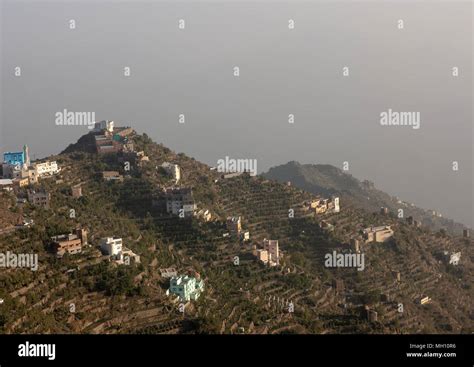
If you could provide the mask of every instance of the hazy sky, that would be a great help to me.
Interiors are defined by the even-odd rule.
[[[428,209],[436,209],[446,216],[473,226],[472,3],[468,2],[275,2],[270,1],[208,2],[98,2],[73,1],[35,2],[2,1],[2,103],[0,151],[17,150],[26,142],[37,158],[60,151],[87,131],[86,127],[55,126],[55,113],[61,110],[95,112],[97,119],[113,119],[119,125],[130,125],[174,150],[185,153],[211,165],[221,158],[257,158],[259,172],[291,160],[307,163],[329,163],[341,168],[344,161],[349,161],[349,172],[359,179],[371,179],[380,189]],[[421,127],[380,126],[380,113],[389,110],[421,113]],[[178,29],[178,19],[185,19],[186,29]],[[186,124],[178,124],[178,114],[185,114]],[[288,29],[288,19],[295,19],[295,30]],[[452,77],[452,67],[459,67],[459,77]],[[288,114],[295,114],[295,124],[288,124]],[[459,161],[459,171],[452,171],[452,161]],[[233,77],[234,66],[240,67],[240,77]],[[343,66],[349,66],[349,77],[342,76]],[[16,66],[21,66],[21,77],[13,75]],[[122,70],[131,67],[131,77],[125,77]],[[404,20],[404,30],[397,29],[398,19]],[[71,18],[76,21],[76,29],[68,29]]]

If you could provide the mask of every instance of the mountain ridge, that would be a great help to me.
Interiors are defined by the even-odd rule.
[[[310,192],[259,176],[242,175],[226,179],[206,165],[154,142],[145,134],[130,135],[136,151],[142,152],[149,160],[130,160],[130,171],[124,168],[129,157],[120,152],[100,156],[92,149],[93,133],[81,137],[59,154],[47,159],[58,161],[61,171],[57,176],[42,180],[36,187],[51,192],[51,208],[45,209],[28,204],[23,206],[24,215],[35,220],[34,226],[19,229],[0,237],[0,251],[34,252],[39,254],[40,268],[37,273],[9,271],[0,273],[0,295],[5,301],[0,311],[0,331],[6,333],[99,333],[407,333],[466,333],[473,331],[472,302],[472,269],[471,240],[416,227],[391,215],[362,210],[341,195],[341,211],[337,213],[315,214],[307,205],[318,197]],[[181,219],[154,205],[165,187],[177,186],[170,176],[160,168],[164,161],[178,164],[182,171],[180,187],[191,187],[198,209],[209,209],[213,219],[207,222],[197,217]],[[351,240],[365,228],[379,225],[391,226],[394,230],[394,238],[384,244],[362,244],[366,262],[364,271],[348,268],[327,268],[324,264],[326,255],[334,252],[351,253]],[[181,274],[196,271],[205,282],[205,292],[199,299],[188,304],[185,318],[166,292],[170,282],[162,276],[159,269],[173,267]],[[50,237],[66,233],[77,226],[88,229],[90,246],[81,253],[58,260],[49,253]],[[126,246],[141,257],[141,263],[132,266],[116,265],[99,253],[99,239],[108,236],[120,236]],[[261,247],[264,238],[278,240],[283,254],[280,267],[265,267],[253,256],[254,246]],[[243,229],[250,232],[250,242],[243,242],[227,233],[226,220],[227,216],[241,216]],[[447,264],[442,251],[463,251],[462,263],[457,267]],[[123,181],[105,182],[100,174],[104,171],[116,171],[123,176]],[[78,199],[71,198],[70,189],[80,183],[83,195]],[[428,294],[434,301],[425,307],[417,303],[419,297]],[[279,300],[294,302],[295,312],[291,315]],[[378,313],[378,320],[368,320],[366,307]],[[398,303],[403,303],[407,313],[400,315],[397,310]],[[71,303],[75,304],[76,314],[68,312]],[[13,194],[5,193],[5,200],[13,201]],[[331,166],[326,171],[338,177]],[[400,281],[393,275],[401,273]]]
[[[355,205],[366,210],[376,211],[383,207],[387,207],[391,211],[398,215],[398,210],[403,209],[403,218],[411,216],[421,221],[423,225],[428,227],[435,231],[445,229],[451,233],[460,234],[468,227],[451,219],[447,218],[439,217],[435,211],[423,209],[388,194],[376,188],[373,182],[366,180],[359,180],[351,175],[334,166],[326,164],[304,164],[294,161],[270,168],[267,172],[261,174],[265,177],[282,182],[292,182],[295,186],[308,191],[314,194],[338,194],[352,200]]]

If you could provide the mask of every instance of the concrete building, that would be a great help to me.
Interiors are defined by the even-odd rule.
[[[4,160],[3,158],[4,163],[15,166],[15,165],[22,166],[25,164],[25,159],[24,152],[20,151],[22,152],[5,152],[3,156],[4,156]]]
[[[340,211],[340,201],[339,197],[331,197],[331,200],[328,206],[328,209],[334,213],[339,213]]]
[[[315,208],[315,213],[318,214],[322,214],[326,212],[328,208],[327,203],[328,203],[328,199],[321,199],[317,201],[317,204]]]
[[[7,191],[11,191],[13,187],[13,183],[14,184],[12,179],[0,179],[0,189],[6,190]]]
[[[380,243],[385,242],[388,240],[393,236],[394,232],[391,228],[390,226],[381,226],[377,227],[369,227],[363,230],[363,234],[366,243],[371,242],[378,242]]]
[[[88,245],[88,240],[87,233],[88,233],[86,229],[82,228],[78,229],[76,229],[76,232],[77,236],[81,239],[82,243],[83,246]]]
[[[120,150],[120,146],[115,144],[104,144],[102,145],[98,145],[97,148],[97,153],[101,155],[110,154],[115,154],[119,152]]]
[[[272,240],[264,239],[263,241],[263,245],[264,249],[268,251],[269,255],[269,261],[275,263],[275,265],[279,265],[280,256],[279,245],[278,240]]]
[[[169,295],[172,294],[177,295],[182,302],[186,302],[192,300],[197,300],[200,296],[204,289],[204,284],[203,280],[192,277],[187,275],[183,276],[172,277],[170,280],[170,287],[165,294]]]
[[[312,200],[308,202],[305,202],[305,206],[306,206],[308,210],[310,210],[314,209],[318,206],[319,202],[320,199],[318,198],[319,199]]]
[[[104,121],[96,122],[94,125],[94,129],[91,131],[96,132],[100,132],[105,131],[111,133],[114,131],[114,121],[102,120]]]
[[[281,252],[280,254],[278,240],[273,240],[263,239],[263,251],[257,250],[258,257],[260,261],[261,261],[266,265],[275,266],[280,264]]]
[[[191,217],[197,209],[197,205],[195,204],[191,188],[172,188],[170,189],[166,189],[164,194],[166,203],[166,209],[167,213],[187,217]]]
[[[114,154],[120,152],[122,149],[122,144],[119,142],[113,140],[110,136],[104,135],[97,135],[93,138],[95,139],[95,143],[96,149],[98,154]]]
[[[311,201],[309,205],[309,210],[314,209],[316,214],[333,213],[339,213],[340,211],[340,201],[339,197],[334,197],[334,196],[329,199],[322,198],[318,198]]]
[[[16,152],[5,152],[3,157],[4,157],[2,165],[2,172],[3,178],[13,178],[11,179],[20,178],[24,178],[30,164],[29,149],[27,145],[25,145],[22,151]]]
[[[233,173],[228,173],[221,175],[221,178],[226,179],[235,178],[233,177],[238,177],[244,174],[244,172],[231,172]]]
[[[3,160],[5,164],[13,166],[17,166],[20,168],[30,165],[29,149],[27,145],[24,145],[23,150],[19,152],[5,152],[3,156],[4,158]]]
[[[226,222],[226,227],[229,232],[234,236],[239,236],[242,229],[241,221],[241,217],[237,217],[227,217]]]
[[[260,249],[256,249],[258,250],[255,250],[256,256],[258,260],[266,265],[269,261],[269,255],[267,250]]]
[[[469,238],[470,236],[470,234],[469,229],[463,229],[463,237],[465,238]]]
[[[206,222],[207,222],[211,221],[212,217],[212,215],[208,209],[202,209],[198,211],[195,214],[196,217],[202,219]]]
[[[31,204],[35,206],[39,206],[47,209],[49,208],[50,200],[50,193],[49,193],[45,191],[39,191],[29,190],[28,193],[28,200]]]
[[[177,272],[175,268],[171,267],[169,268],[163,268],[159,269],[162,278],[167,278],[177,277]]]
[[[431,298],[427,296],[423,296],[425,297],[421,297],[418,299],[418,303],[421,305],[427,304],[431,302]]]
[[[82,252],[82,246],[87,244],[87,231],[83,229],[78,229],[75,234],[58,235],[51,238],[53,250],[57,257],[63,257],[66,253],[71,254],[76,254]]]
[[[463,254],[459,251],[460,252],[453,252],[449,253],[448,251],[445,251],[444,254],[447,261],[449,265],[453,265],[455,266],[459,265],[460,260],[461,258],[461,254]]]
[[[82,197],[82,189],[81,185],[76,185],[71,187],[71,193],[73,198],[78,198]]]
[[[141,262],[140,256],[135,253],[130,249],[123,246],[123,242],[122,238],[118,237],[107,237],[101,239],[99,243],[100,244],[100,248],[103,254],[110,257],[109,259],[113,261],[118,264],[124,264],[128,265],[132,263],[137,264]]]
[[[38,163],[34,165],[36,172],[36,176],[39,178],[47,176],[51,176],[56,174],[60,172],[60,170],[58,166],[56,161],[46,161],[48,162]]]
[[[117,181],[122,182],[124,179],[122,175],[117,171],[103,171],[102,174],[102,178],[106,181]]]
[[[116,237],[107,237],[101,239],[100,244],[101,251],[106,255],[114,257],[120,257],[121,254],[123,249],[123,243],[122,238]]]
[[[38,183],[38,177],[36,169],[34,166],[28,166],[26,169],[21,172],[21,177],[24,178],[28,178],[29,182],[30,186],[31,185]]]
[[[28,178],[17,178],[13,180],[14,187],[15,186],[21,188],[29,186],[30,182]]]
[[[248,242],[250,239],[250,232],[248,231],[244,231],[246,232],[241,232],[240,237],[241,241],[246,242]]]
[[[8,179],[8,178],[12,179],[16,179],[21,177],[22,173],[22,169],[20,165],[11,165],[7,163],[3,163],[2,166],[2,177]]]

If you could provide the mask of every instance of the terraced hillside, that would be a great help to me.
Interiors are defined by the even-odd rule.
[[[284,183],[290,181],[295,186],[312,193],[326,195],[335,194],[354,204],[356,207],[370,211],[377,211],[382,207],[388,207],[391,211],[396,212],[401,208],[404,212],[404,217],[412,216],[416,219],[422,222],[424,226],[436,231],[442,229],[454,234],[461,234],[465,226],[450,219],[442,217],[437,213],[432,210],[426,210],[417,207],[411,203],[405,202],[399,198],[393,197],[375,187],[373,183],[367,180],[360,181],[351,175],[331,165],[320,164],[316,165],[308,164],[302,164],[292,161],[281,166],[273,167],[267,172],[262,175],[266,177]]]
[[[361,333],[416,333],[420,332],[469,333],[474,331],[473,246],[472,240],[412,226],[392,214],[384,215],[361,209],[342,197],[340,213],[316,215],[307,209],[306,203],[315,197],[312,193],[264,178],[245,175],[226,179],[206,165],[154,143],[145,135],[133,135],[134,148],[149,156],[149,161],[132,162],[130,170],[125,170],[127,158],[121,153],[103,156],[97,155],[92,148],[92,135],[88,134],[54,158],[62,169],[59,175],[41,181],[39,185],[51,193],[51,209],[43,209],[27,204],[5,206],[12,215],[18,212],[35,220],[34,226],[14,229],[0,235],[0,252],[38,253],[40,265],[38,271],[8,268],[0,268],[0,297],[5,301],[0,306],[0,330],[4,333]],[[192,187],[198,209],[208,209],[212,215],[212,221],[168,215],[157,203],[164,187],[173,186],[172,179],[160,167],[164,161],[177,163],[183,172],[179,186]],[[349,242],[363,227],[382,225],[392,225],[396,235],[388,242],[364,244],[365,268],[362,272],[352,268],[325,268],[325,255],[333,251],[351,253]],[[205,283],[205,291],[198,300],[189,302],[184,309],[166,293],[170,281],[161,276],[159,268],[175,267],[179,273],[198,272]],[[89,230],[89,246],[80,254],[57,258],[48,251],[51,236],[69,232],[78,226]],[[140,264],[118,265],[109,261],[98,249],[99,239],[108,236],[122,236],[125,246],[141,256]],[[257,261],[252,253],[255,245],[260,245],[264,238],[277,239],[284,256],[280,266],[267,267]],[[243,242],[228,233],[225,222],[228,216],[241,216],[244,230],[250,231],[250,241]],[[100,175],[104,170],[116,170],[125,176],[123,182],[105,182]],[[460,265],[447,265],[443,255],[444,251],[462,251]],[[23,196],[25,188],[13,193],[6,193],[0,199],[4,203],[16,203],[15,195]],[[72,198],[70,187],[81,184],[83,197]],[[368,321],[365,306],[378,312],[378,320]],[[333,231],[323,230],[319,225],[322,219],[335,226]],[[424,306],[417,303],[418,298],[425,295],[433,300]]]

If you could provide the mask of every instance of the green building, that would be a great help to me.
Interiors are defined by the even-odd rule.
[[[187,276],[182,276],[172,277],[170,280],[170,287],[167,292],[167,295],[173,294],[178,295],[181,301],[197,300],[201,294],[204,289],[204,284],[203,280],[199,280],[195,278],[185,275]]]

